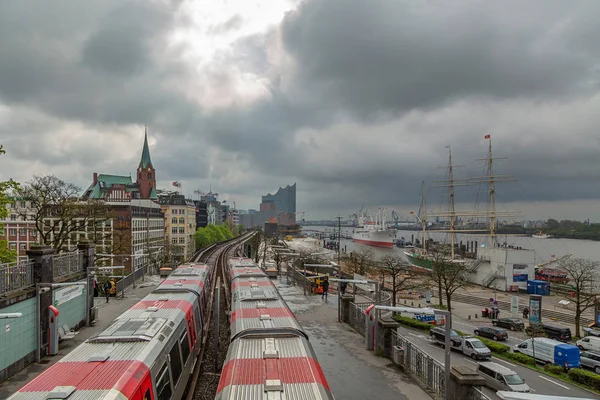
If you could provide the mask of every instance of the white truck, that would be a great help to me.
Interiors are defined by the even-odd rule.
[[[486,360],[491,359],[492,354],[490,349],[480,340],[472,336],[467,336],[461,337],[453,330],[451,330],[451,340],[452,350],[458,351],[476,360]],[[438,344],[443,345],[445,344],[445,327],[435,327],[430,329],[430,335]]]

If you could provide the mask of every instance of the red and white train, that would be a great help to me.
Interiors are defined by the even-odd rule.
[[[186,264],[177,268],[151,293],[113,321],[111,325],[98,335],[87,340],[18,391],[8,400],[41,400],[45,399],[90,400],[170,400],[181,399],[200,350],[202,333],[206,322],[208,295],[206,290],[212,286],[213,267],[205,264]],[[232,292],[231,342],[221,375],[216,400],[236,399],[334,399],[306,334],[268,277],[257,265],[247,258],[233,258],[228,263]]]
[[[206,289],[211,287],[213,267],[205,264],[186,264],[177,268],[151,293],[113,321],[109,327],[98,335],[87,340],[14,394],[9,400],[40,400],[44,399],[95,400],[168,400],[181,398],[200,350],[201,340],[207,309],[207,296]]]
[[[308,399],[334,399],[326,379],[305,332],[269,278],[252,260],[245,258],[231,258],[228,263],[231,280],[231,342],[221,375],[216,400],[269,399],[301,400]]]

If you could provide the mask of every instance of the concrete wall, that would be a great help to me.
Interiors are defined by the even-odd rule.
[[[36,298],[31,298],[2,309],[2,313],[22,313],[22,317],[15,319],[4,319],[0,320],[0,382],[4,381],[7,377],[11,376],[35,359],[34,351],[36,338],[35,329],[36,325],[35,321],[36,317]]]
[[[484,247],[478,249],[478,258],[484,260],[474,273],[469,274],[471,281],[482,286],[491,273],[495,271],[504,277],[504,279],[497,279],[489,286],[502,291],[508,291],[511,285],[517,285],[521,289],[526,290],[527,281],[514,281],[514,273],[528,275],[528,279],[534,279],[535,271],[535,254],[533,250],[516,249],[506,248],[496,248]],[[515,269],[514,265],[523,266],[523,269]]]

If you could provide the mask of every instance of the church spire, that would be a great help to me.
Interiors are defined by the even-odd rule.
[[[147,132],[147,125],[145,128],[145,136],[143,150],[140,165],[141,168],[144,169],[148,167],[148,165],[152,165],[149,149],[148,145]]]

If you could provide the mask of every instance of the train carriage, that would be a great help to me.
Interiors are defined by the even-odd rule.
[[[273,337],[242,337],[235,340],[231,343],[223,368],[216,396],[216,400],[268,399],[309,400],[334,399],[323,372],[307,339],[301,336],[290,335]]]

